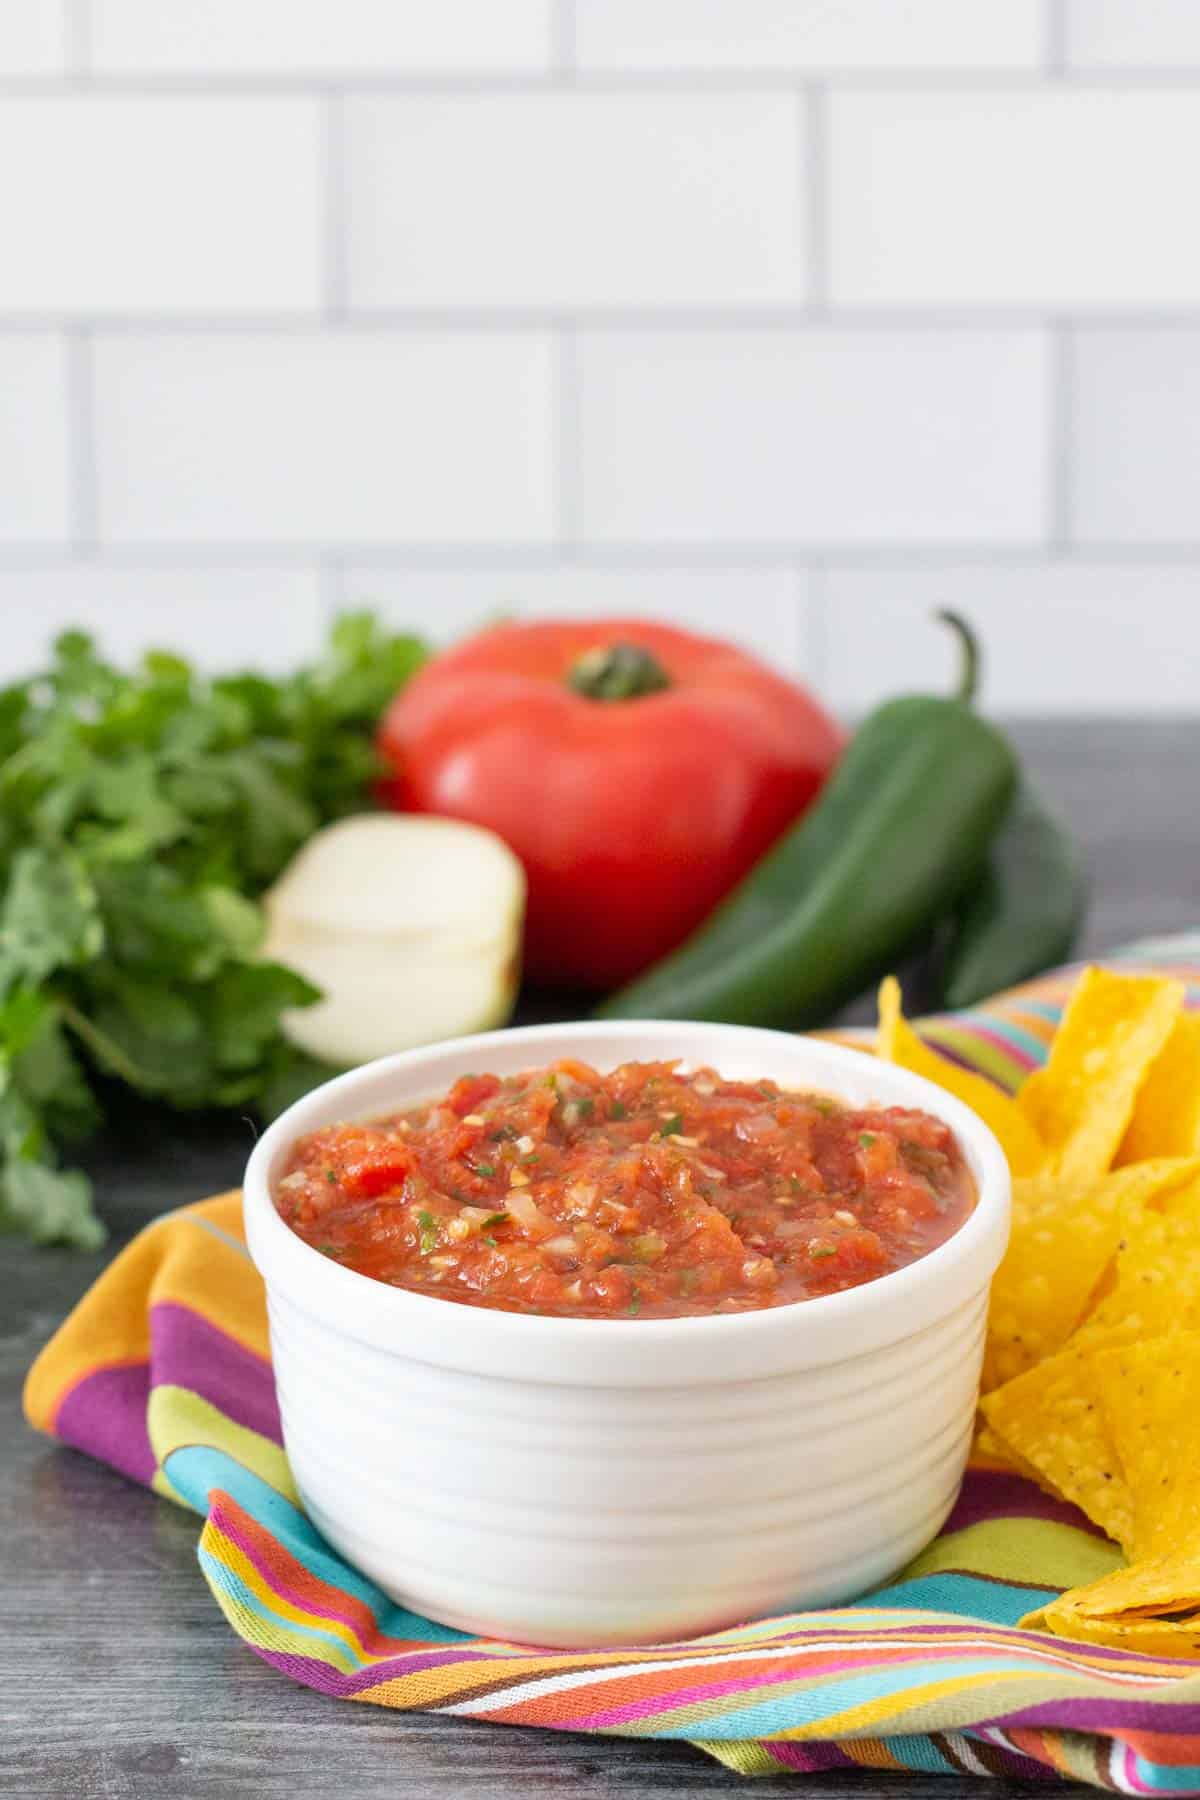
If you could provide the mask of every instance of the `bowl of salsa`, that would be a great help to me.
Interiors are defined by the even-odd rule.
[[[837,1603],[879,1582],[932,1538],[950,1509],[964,1469],[976,1399],[988,1287],[1006,1241],[1010,1190],[1004,1155],[976,1115],[917,1077],[843,1046],[740,1026],[612,1021],[503,1031],[400,1054],[338,1078],[296,1103],[259,1140],[246,1173],[246,1235],[266,1285],[285,1446],[310,1517],[339,1550],[402,1604],[448,1624],[521,1642],[589,1647],[676,1638],[782,1609]]]

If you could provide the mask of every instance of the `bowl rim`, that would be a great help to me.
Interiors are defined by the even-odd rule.
[[[341,1335],[435,1366],[543,1381],[659,1385],[668,1374],[685,1386],[713,1377],[696,1356],[710,1351],[724,1359],[718,1378],[735,1378],[844,1361],[917,1334],[987,1286],[1007,1244],[1011,1192],[1007,1158],[990,1129],[964,1103],[922,1077],[826,1039],[739,1025],[688,1021],[587,1020],[510,1028],[452,1039],[392,1054],[334,1077],[289,1106],[260,1136],[246,1166],[243,1213],[248,1247],[273,1299],[315,1315]],[[432,1093],[454,1079],[439,1065],[460,1063],[459,1074],[478,1067],[493,1047],[531,1048],[527,1067],[570,1053],[581,1042],[627,1042],[631,1037],[645,1040],[647,1060],[676,1041],[676,1055],[721,1068],[721,1043],[763,1052],[767,1076],[771,1050],[786,1046],[786,1061],[812,1062],[811,1087],[839,1096],[838,1073],[844,1071],[849,1087],[877,1085],[885,1104],[910,1104],[937,1115],[956,1133],[977,1187],[976,1206],[952,1236],[912,1263],[841,1292],[754,1311],[666,1318],[575,1318],[460,1305],[441,1297],[387,1285],[329,1260],[293,1232],[276,1211],[271,1191],[276,1164],[298,1135],[334,1121],[379,1117],[389,1103],[360,1098],[395,1082],[397,1107],[405,1103],[428,1065]],[[795,1068],[785,1078],[795,1087],[809,1084]],[[879,1083],[861,1081],[868,1061]],[[696,1052],[696,1037],[710,1041],[712,1051]]]

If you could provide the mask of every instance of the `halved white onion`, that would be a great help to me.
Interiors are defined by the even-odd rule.
[[[402,1049],[503,1024],[510,1015],[517,988],[525,887],[522,866],[498,836],[474,825],[430,816],[385,814],[358,815],[322,829],[303,847],[265,898],[267,921],[265,954],[300,971],[324,992],[320,1003],[285,1014],[283,1028],[292,1041],[311,1054],[335,1064],[351,1065]]]

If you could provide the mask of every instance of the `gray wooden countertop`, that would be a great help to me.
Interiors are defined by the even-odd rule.
[[[182,1122],[137,1114],[92,1153],[101,1206],[114,1234],[107,1253],[89,1257],[0,1241],[0,1795],[78,1800],[338,1799],[481,1796],[525,1800],[541,1795],[649,1800],[658,1795],[732,1793],[744,1782],[689,1747],[510,1728],[338,1703],[291,1683],[244,1648],[225,1626],[195,1564],[196,1520],[73,1452],[57,1449],[28,1431],[18,1413],[22,1377],[34,1354],[113,1252],[151,1216],[236,1183],[251,1139],[246,1122],[197,1118]],[[1135,936],[1200,924],[1200,839],[1195,800],[1200,772],[1200,720],[1024,724],[1015,730],[1030,767],[1086,844],[1096,889],[1085,949],[1098,952]],[[887,1791],[902,1800],[943,1797],[967,1783],[946,1779],[851,1775],[772,1778],[748,1791],[770,1793],[798,1783],[813,1800]],[[993,1800],[1012,1800],[1020,1785],[988,1783]]]

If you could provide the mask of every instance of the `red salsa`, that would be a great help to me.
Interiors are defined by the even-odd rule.
[[[468,1304],[556,1316],[660,1318],[762,1309],[851,1288],[917,1260],[954,1233],[974,1205],[974,1189],[951,1129],[927,1113],[901,1108],[854,1108],[822,1095],[784,1090],[772,1081],[733,1082],[706,1068],[685,1073],[671,1062],[625,1064],[606,1075],[570,1059],[515,1077],[465,1076],[439,1101],[373,1123],[325,1127],[298,1140],[274,1195],[281,1216],[308,1244],[349,1268],[392,1285]]]

